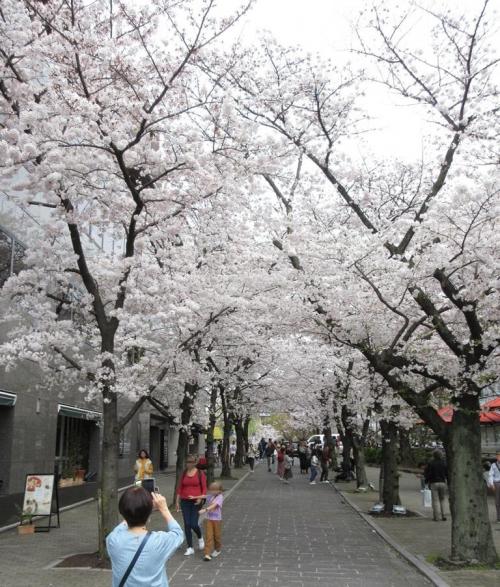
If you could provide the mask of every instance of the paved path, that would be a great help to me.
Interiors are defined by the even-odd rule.
[[[171,587],[191,586],[244,587],[380,587],[429,586],[429,582],[391,550],[349,506],[345,505],[332,487],[325,484],[310,486],[304,476],[297,474],[289,486],[282,483],[261,465],[237,489],[224,508],[223,554],[210,562],[203,562],[198,552],[192,557],[184,557],[181,550],[168,564]]]
[[[423,508],[420,492],[420,480],[413,474],[402,472],[400,476],[400,495],[402,503],[409,509],[418,513],[418,517],[409,519],[403,518],[371,518],[383,530],[388,534],[400,545],[414,555],[422,559],[429,557],[440,557],[447,558],[451,550],[451,516],[447,516],[447,522],[434,523],[432,519],[432,508]],[[500,570],[487,569],[442,571],[435,569],[452,587],[500,587]],[[378,492],[355,493],[355,483],[339,483],[336,487],[346,492],[346,496],[358,506],[366,514],[378,499]],[[495,524],[496,516],[493,496],[488,496],[490,518],[492,525],[493,537],[498,552],[500,552],[500,524]],[[377,488],[378,484],[379,469],[367,467],[368,478]],[[449,504],[446,502],[446,512],[449,512]]]

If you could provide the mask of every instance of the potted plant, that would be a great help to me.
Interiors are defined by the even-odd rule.
[[[33,534],[35,533],[35,526],[33,523],[33,513],[21,513],[21,522],[18,527],[18,534],[22,535]]]

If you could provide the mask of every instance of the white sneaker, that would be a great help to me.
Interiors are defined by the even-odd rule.
[[[183,555],[186,556],[194,555],[194,549],[192,547],[188,547]]]
[[[218,557],[221,553],[221,551],[214,550],[211,555],[212,558],[214,558]]]
[[[204,540],[205,539],[202,538],[198,539],[198,546],[200,550],[203,550],[205,546]]]
[[[310,485],[315,485],[316,483],[316,481],[312,481],[311,483],[310,481]]]

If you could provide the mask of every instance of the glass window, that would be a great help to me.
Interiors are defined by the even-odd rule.
[[[5,231],[0,228],[0,287],[2,287],[7,280],[12,274],[16,274],[24,268],[24,259],[25,249],[23,245]]]
[[[4,284],[6,280],[10,277],[12,264],[12,239],[0,229],[0,288]]]

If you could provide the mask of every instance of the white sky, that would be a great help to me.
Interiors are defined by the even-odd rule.
[[[304,50],[313,53],[318,52],[341,62],[349,60],[355,62],[356,58],[348,49],[356,44],[352,25],[363,8],[368,8],[373,4],[372,0],[257,0],[256,4],[245,20],[241,39],[250,44],[263,32],[271,33],[280,43],[287,45],[302,46]],[[369,149],[382,150],[388,155],[396,155],[404,159],[420,158],[428,130],[423,110],[379,86],[372,85],[369,96],[363,100],[363,104],[374,118],[374,126],[379,130],[362,137]],[[483,3],[479,0],[420,0],[424,4],[437,11],[450,7],[453,12],[462,11],[476,15]],[[404,7],[410,4],[409,0],[385,0],[383,6],[391,8]],[[411,35],[425,43],[428,29],[424,24]],[[220,8],[230,11],[241,2],[235,0],[220,0]],[[500,0],[490,0],[492,8],[499,8]]]

